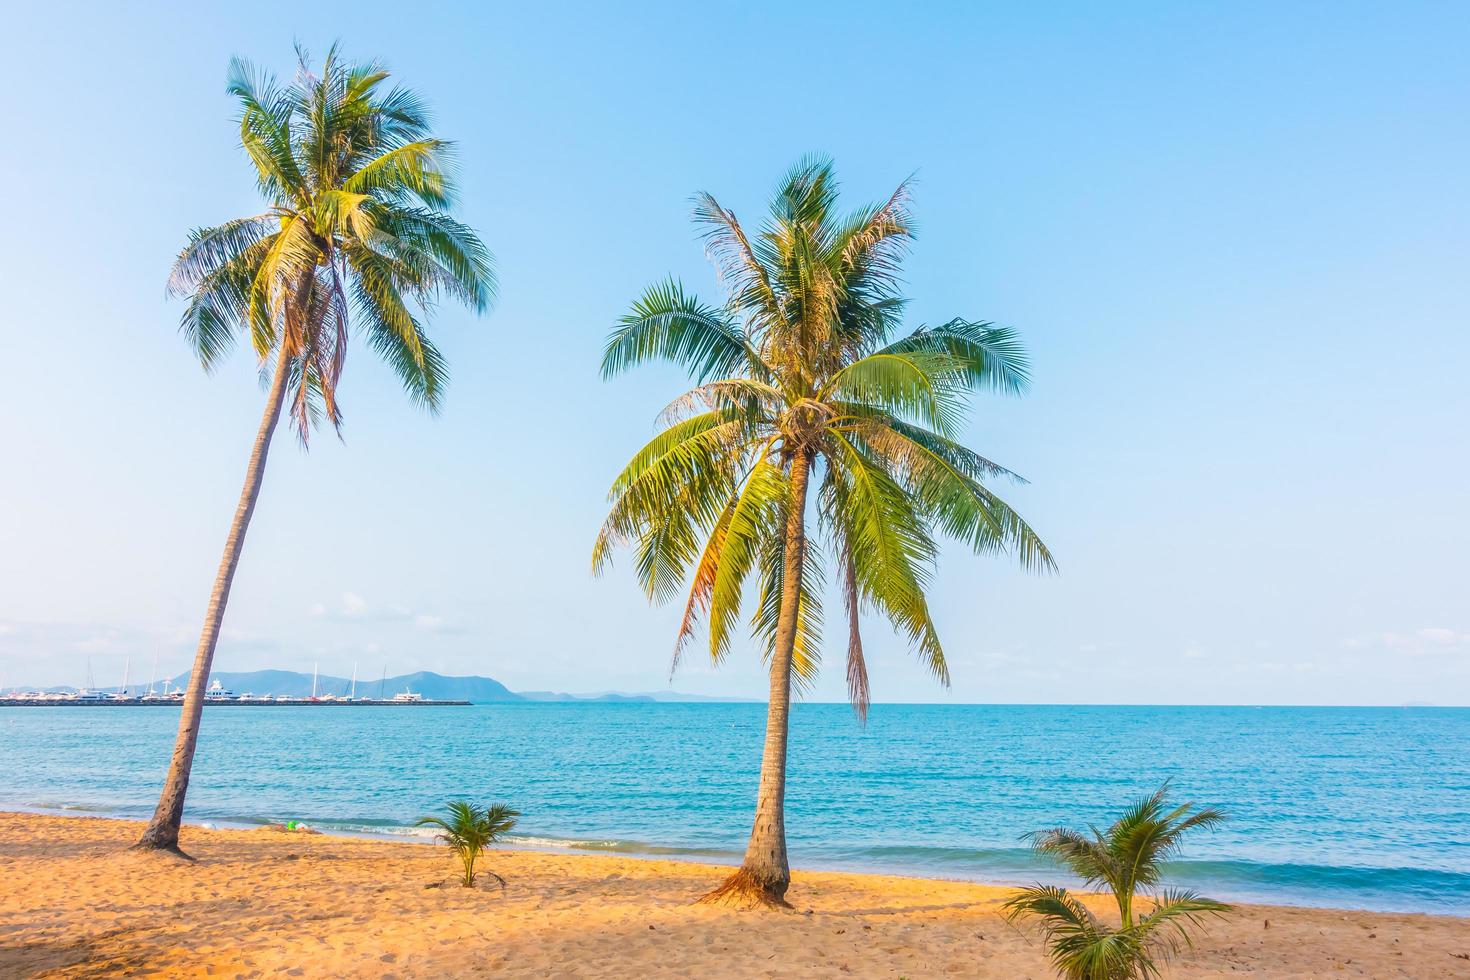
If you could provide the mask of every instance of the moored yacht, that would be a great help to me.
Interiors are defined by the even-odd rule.
[[[223,688],[221,682],[216,678],[206,691],[205,696],[207,700],[226,700],[235,699],[236,696],[231,692]]]

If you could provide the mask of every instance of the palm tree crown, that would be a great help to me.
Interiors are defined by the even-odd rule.
[[[765,226],[753,237],[708,193],[695,198],[694,215],[729,296],[722,306],[702,302],[673,279],[648,289],[609,338],[602,361],[606,377],[648,360],[666,359],[687,367],[700,384],[665,410],[666,428],[633,457],[611,488],[611,509],[594,548],[594,570],[605,568],[616,545],[631,545],[638,578],[651,599],[666,600],[688,588],[674,665],[702,619],[707,622],[710,656],[719,663],[730,649],[748,579],[760,584],[750,626],[770,653],[776,644],[785,572],[783,534],[797,481],[804,501],[808,471],[817,490],[816,525],[826,548],[806,548],[792,567],[801,570],[792,666],[798,681],[811,679],[820,661],[821,589],[827,559],[833,564],[845,598],[848,630],[847,675],[850,698],[861,716],[870,698],[858,613],[867,608],[881,613],[910,640],[923,662],[943,684],[950,678],[925,595],[941,534],[964,541],[978,553],[1012,552],[1030,569],[1051,569],[1052,557],[1036,533],[986,485],[997,478],[1020,478],[957,442],[969,394],[979,388],[1018,394],[1029,385],[1025,355],[1012,329],[961,319],[910,331],[895,341],[904,308],[898,271],[912,235],[906,182],[884,203],[844,215],[836,208],[837,186],[830,161],[803,160],[778,186]]]
[[[180,326],[205,368],[212,368],[244,331],[262,363],[274,354],[290,360],[291,416],[303,441],[315,421],[342,422],[336,391],[347,350],[350,318],[365,328],[367,343],[393,367],[413,399],[436,411],[447,379],[444,359],[423,332],[424,318],[436,298],[447,294],[479,312],[489,306],[495,287],[489,252],[471,229],[448,216],[455,190],[448,142],[429,136],[427,110],[417,95],[404,88],[383,89],[389,74],[378,63],[346,64],[333,48],[318,75],[300,49],[296,78],[282,86],[237,58],[230,63],[228,89],[241,105],[240,136],[269,208],[262,213],[193,231],[175,263],[169,285],[171,294],[189,297]]]

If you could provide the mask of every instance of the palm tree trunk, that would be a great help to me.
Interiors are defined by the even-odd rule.
[[[770,689],[767,723],[755,819],[742,866],[718,888],[701,898],[700,902],[748,907],[790,907],[784,897],[791,881],[784,826],[784,797],[786,778],[792,663],[797,630],[801,580],[805,551],[804,516],[811,459],[805,454],[797,454],[791,465],[791,504],[785,531],[782,595],[770,671]]]
[[[244,539],[261,489],[270,443],[281,413],[289,374],[290,359],[283,346],[275,370],[265,410],[250,456],[243,488],[229,532],[207,611],[182,709],[175,747],[166,780],[154,815],[135,848],[149,850],[165,850],[179,853],[178,841],[185,798],[198,736],[208,679],[235,571],[242,551]]]

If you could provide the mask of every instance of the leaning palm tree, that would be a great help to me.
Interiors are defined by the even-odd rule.
[[[834,565],[847,610],[847,689],[860,718],[868,709],[869,685],[859,621],[861,610],[878,611],[902,633],[940,683],[949,684],[948,670],[925,596],[940,533],[962,540],[979,553],[1014,552],[1029,569],[1051,569],[1053,558],[1033,530],[986,485],[1014,474],[957,443],[968,395],[979,387],[1017,394],[1029,384],[1026,360],[1013,330],[963,319],[916,329],[890,343],[901,322],[898,269],[911,236],[906,182],[883,204],[843,215],[836,208],[837,187],[830,162],[810,158],[793,169],[776,190],[769,219],[754,238],[710,194],[697,196],[694,213],[729,295],[722,307],[701,302],[672,280],[648,289],[610,337],[601,363],[606,377],[648,360],[668,359],[689,369],[699,384],[665,411],[666,428],[635,456],[611,487],[611,511],[594,546],[593,571],[602,571],[616,546],[631,545],[638,578],[650,599],[667,600],[688,590],[674,654],[674,668],[702,619],[707,625],[710,658],[718,665],[730,651],[747,581],[757,583],[750,625],[769,663],[770,696],[755,819],[743,865],[705,901],[782,907],[790,878],[783,822],[791,684],[806,685],[819,667],[825,557]],[[808,496],[815,496],[815,529],[808,529]]]
[[[314,425],[324,421],[339,431],[342,419],[337,394],[353,322],[364,331],[369,346],[393,367],[413,400],[435,412],[447,381],[445,361],[423,331],[434,301],[446,295],[479,312],[487,308],[495,286],[489,253],[471,229],[448,216],[455,196],[447,142],[431,137],[424,103],[408,89],[384,87],[388,74],[376,63],[348,64],[332,50],[318,75],[300,50],[296,77],[284,86],[237,59],[230,65],[228,90],[240,102],[240,140],[253,165],[267,210],[191,233],[173,268],[169,290],[188,299],[180,330],[207,371],[218,365],[241,333],[247,336],[270,387],[199,639],[172,760],[157,809],[138,846],[175,851],[212,661],[237,563],[262,483],[268,450],[284,405],[304,446]]]
[[[438,837],[452,849],[461,863],[461,881],[464,887],[474,887],[476,875],[475,865],[482,852],[515,826],[520,813],[504,804],[495,804],[482,808],[465,801],[456,801],[446,804],[446,816],[425,816],[416,821],[416,826],[438,828]],[[504,889],[505,880],[495,872],[484,872],[497,880]]]
[[[1146,913],[1139,908],[1139,889],[1159,886],[1163,863],[1178,854],[1184,835],[1191,830],[1215,826],[1226,818],[1216,808],[1194,811],[1191,803],[1174,807],[1167,803],[1168,782],[1157,791],[1136,803],[1105,831],[1092,828],[1087,832],[1058,828],[1027,836],[1038,855],[1059,861],[1092,888],[1106,887],[1113,894],[1120,914],[1117,928],[1102,921],[1064,888],[1036,884],[1003,904],[1010,920],[1026,917],[1039,919],[1054,965],[1067,980],[1132,980],[1159,976],[1159,960],[1192,943],[1190,929],[1198,926],[1204,916],[1225,914],[1231,907],[1185,890],[1161,889],[1149,899]]]

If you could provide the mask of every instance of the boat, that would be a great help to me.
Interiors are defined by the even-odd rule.
[[[416,693],[406,688],[406,690],[395,695],[391,700],[397,703],[409,703],[422,702],[424,699],[422,694]]]
[[[223,688],[221,682],[216,678],[206,691],[205,696],[207,700],[232,700],[237,697],[231,692]]]
[[[122,685],[113,693],[108,696],[108,699],[114,701],[132,701],[137,699],[129,691],[130,656],[125,661],[125,665]]]

